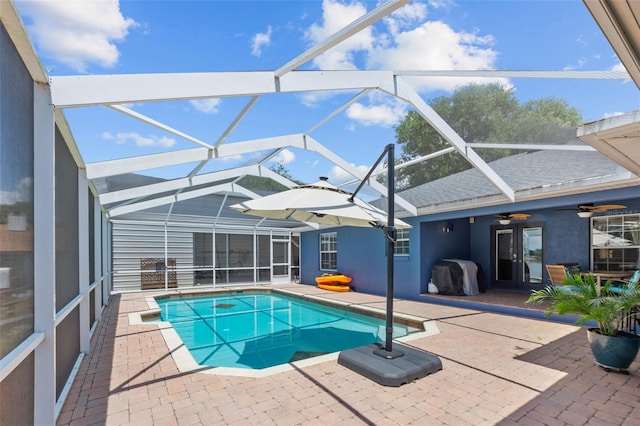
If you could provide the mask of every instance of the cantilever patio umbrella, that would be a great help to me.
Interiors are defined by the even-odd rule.
[[[388,167],[388,211],[385,212],[355,197],[357,193],[369,178],[373,171],[386,155],[388,165],[394,165],[394,144],[389,144],[353,194],[339,189],[332,185],[324,178],[312,185],[302,185],[283,192],[230,206],[242,213],[275,219],[288,219],[322,224],[367,227],[378,227],[384,230],[387,244],[386,340],[384,348],[377,348],[370,350],[366,347],[357,348],[351,353],[342,352],[344,365],[384,385],[397,386],[441,369],[441,362],[434,356],[425,357],[423,353],[407,347],[402,350],[394,350],[392,346],[393,332],[393,279],[395,235],[395,227],[410,228],[409,224],[399,220],[394,220],[394,167]],[[377,360],[389,360],[381,363]],[[375,355],[372,359],[369,354]]]
[[[355,197],[350,193],[337,188],[326,180],[328,178],[322,178],[314,184],[297,186],[282,192],[236,204],[230,207],[243,213],[273,219],[293,220],[339,226],[376,227],[382,227],[387,226],[387,213]],[[401,220],[395,220],[394,224],[395,228],[410,228],[411,226]]]

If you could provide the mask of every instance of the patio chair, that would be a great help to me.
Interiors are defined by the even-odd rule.
[[[565,286],[564,279],[568,277],[566,269],[564,265],[545,265],[551,282],[553,286]]]
[[[640,281],[640,269],[635,271],[631,278],[627,280],[621,279],[611,280],[612,286],[609,287],[609,291],[620,294],[627,291],[628,286],[637,285]],[[640,330],[640,316],[638,315],[640,307],[636,306],[627,315],[622,325],[623,331],[634,334],[639,334]]]

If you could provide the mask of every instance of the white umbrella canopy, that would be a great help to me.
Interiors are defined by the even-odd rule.
[[[273,219],[291,220],[341,226],[372,227],[382,227],[387,226],[387,213],[355,197],[349,192],[341,190],[330,183],[324,177],[312,185],[301,185],[282,192],[236,204],[229,207],[243,213]],[[412,228],[409,224],[395,218],[393,227],[400,228]]]

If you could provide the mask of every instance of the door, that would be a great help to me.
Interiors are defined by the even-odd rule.
[[[272,247],[271,282],[275,284],[291,283],[290,270],[289,239],[272,239]]]
[[[528,290],[541,288],[543,283],[543,266],[542,262],[543,240],[543,226],[539,223],[517,223],[504,226],[491,226],[492,238],[492,282],[496,287],[508,289]]]

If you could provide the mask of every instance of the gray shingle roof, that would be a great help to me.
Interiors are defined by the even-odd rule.
[[[553,191],[589,185],[596,180],[608,179],[613,180],[629,176],[628,172],[598,152],[546,150],[522,153],[499,159],[488,164],[516,193],[543,194]],[[476,169],[470,169],[465,171],[399,192],[399,195],[420,209],[438,205],[454,204],[467,201],[471,204],[477,204],[490,198],[503,197],[498,189]],[[374,204],[383,207],[384,202],[377,200]]]

